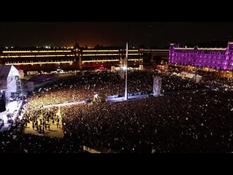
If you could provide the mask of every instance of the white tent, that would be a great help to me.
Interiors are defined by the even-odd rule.
[[[0,91],[4,91],[6,96],[6,99],[9,100],[13,95],[14,94],[18,93],[21,89],[20,76],[19,71],[12,65],[0,65]]]

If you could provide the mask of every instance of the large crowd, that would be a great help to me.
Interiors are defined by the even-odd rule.
[[[77,107],[70,107],[64,109],[65,116],[64,121],[70,124],[66,126],[67,132],[74,133],[76,138],[83,144],[101,149],[110,148],[114,151],[119,152],[172,152],[231,152],[233,148],[232,143],[233,129],[232,125],[233,103],[232,94],[228,93],[224,93],[220,94],[216,92],[198,92],[195,94],[187,94],[170,96],[166,96],[155,98],[151,97],[146,99],[110,104],[85,105]]]
[[[25,120],[25,124],[24,127],[30,127],[35,131],[40,134],[45,134],[45,132],[50,131],[52,126],[56,126],[58,129],[62,124],[61,125],[62,120],[60,114],[58,114],[58,109],[54,108],[49,108],[47,109],[29,110],[26,111],[24,115]]]
[[[25,114],[24,119],[9,132],[0,135],[1,143],[1,152],[29,152],[36,153],[44,152],[71,153],[82,152],[82,146],[87,146],[98,150],[102,152],[151,153],[172,152],[233,152],[233,147],[232,143],[233,135],[233,103],[232,92],[228,91],[213,91],[202,84],[197,84],[189,80],[184,80],[175,76],[161,75],[162,79],[162,90],[163,96],[157,97],[151,97],[144,99],[120,102],[106,102],[90,103],[61,107],[61,111],[64,134],[64,138],[51,138],[21,134],[26,122],[31,121],[37,123],[36,119],[42,112],[44,117],[44,121],[41,120],[42,128],[46,126],[46,121],[56,116],[57,108],[43,109],[43,106],[51,104],[63,103],[69,101],[77,101],[93,97],[97,93],[103,96],[119,94],[123,94],[124,90],[124,80],[117,73],[104,72],[102,73],[87,73],[63,78],[47,86],[40,90],[32,96],[28,98],[28,109]],[[129,72],[129,92],[152,92],[152,81],[154,72]]]
[[[53,83],[51,83],[42,89],[38,89],[40,91],[28,99],[29,103],[29,108],[33,108],[51,104],[57,104],[66,102],[71,101],[78,101],[93,97],[96,93],[104,97],[117,94],[122,95],[124,94],[124,79],[121,78],[121,76],[115,73],[106,72],[102,73],[96,73],[88,72],[83,75],[72,76],[61,79]],[[129,74],[128,83],[128,89],[129,93],[141,92],[148,93],[152,92],[153,80],[153,73],[149,72],[134,72]],[[204,87],[190,81],[179,79],[176,77],[162,76],[162,80],[163,92],[173,92],[179,90],[190,90]],[[177,84],[173,85],[174,80]]]

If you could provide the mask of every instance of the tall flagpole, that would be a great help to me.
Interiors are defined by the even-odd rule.
[[[127,83],[127,76],[128,62],[128,43],[126,43],[126,51],[125,64],[126,69],[125,72],[125,100],[128,100],[128,96]]]

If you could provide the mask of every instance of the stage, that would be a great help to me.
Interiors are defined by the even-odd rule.
[[[130,100],[144,99],[150,97],[157,97],[159,96],[154,96],[153,93],[151,93],[145,94],[140,92],[138,93],[128,94],[128,99],[126,100],[124,96],[117,95],[109,96],[107,97],[107,101],[110,102],[120,102]],[[160,96],[163,94],[158,95]]]
[[[21,100],[17,101],[15,101],[9,102],[6,106],[6,111],[0,113],[0,119],[2,119],[4,123],[4,125],[0,128],[0,132],[1,132],[5,131],[10,130],[11,126],[14,124],[17,117],[20,119],[22,119],[22,115],[19,115],[21,108],[23,104],[23,101]],[[8,122],[9,120],[13,122]]]

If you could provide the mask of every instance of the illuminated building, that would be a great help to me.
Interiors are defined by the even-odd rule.
[[[32,71],[49,70],[47,71],[56,70],[58,66],[65,70],[90,69],[98,69],[101,65],[107,68],[113,66],[118,66],[122,64],[124,60],[125,56],[125,49],[82,49],[78,48],[62,49],[40,49],[36,49],[18,50],[13,49],[9,50],[10,49],[0,51],[0,64],[10,65],[14,65],[18,68],[25,71]],[[150,50],[144,51],[140,49],[129,49],[128,57],[129,65],[132,66],[138,66],[143,64],[143,56],[144,52],[149,54]]]
[[[223,70],[233,70],[233,42],[229,42],[227,47],[225,48],[197,48],[199,47],[189,48],[185,47],[181,48],[174,44],[170,44],[169,53],[169,62],[170,64],[179,65],[185,65],[199,67],[203,67],[212,69]]]

